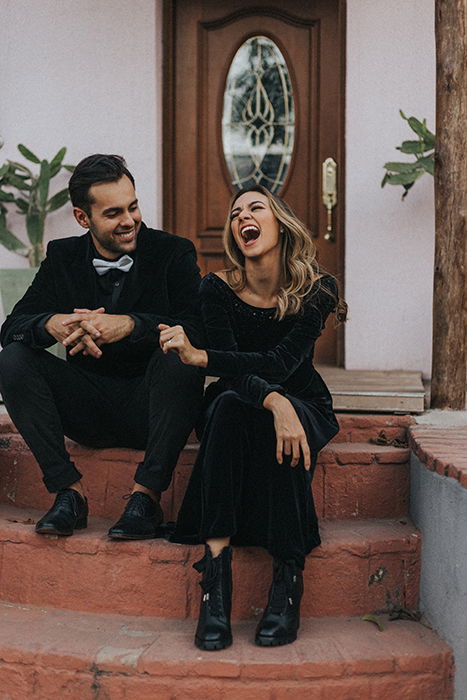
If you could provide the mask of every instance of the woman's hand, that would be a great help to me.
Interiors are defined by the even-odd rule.
[[[310,450],[308,444],[305,432],[293,405],[288,399],[277,392],[272,392],[264,398],[263,406],[273,413],[276,436],[276,459],[281,465],[283,460],[283,455],[287,456],[291,455],[291,466],[295,467],[298,463],[300,459],[300,451],[303,455],[303,461],[305,470],[310,470],[311,462]]]
[[[182,362],[189,365],[202,367],[206,367],[208,358],[206,351],[198,349],[192,346],[182,326],[178,325],[172,327],[165,324],[159,324],[158,328],[160,331],[160,338],[159,342],[161,348],[165,354],[170,351],[176,352],[179,356]]]

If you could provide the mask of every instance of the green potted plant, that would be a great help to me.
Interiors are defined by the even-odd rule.
[[[70,198],[66,188],[49,197],[50,181],[64,168],[72,172],[75,166],[62,164],[67,148],[61,148],[50,162],[45,159],[41,160],[22,144],[18,144],[18,150],[25,159],[39,166],[39,172],[35,173],[27,166],[16,161],[8,160],[0,167],[0,243],[7,249],[28,258],[30,267],[35,267],[39,265],[44,256],[44,242],[45,224],[47,215],[65,205]],[[25,216],[26,228],[28,243],[26,243],[10,230],[7,219],[9,206],[15,206],[17,212]]]
[[[62,164],[67,148],[61,148],[51,161],[41,160],[24,145],[18,144],[18,150],[26,160],[39,166],[35,172],[27,165],[9,159],[0,166],[0,243],[8,250],[28,259],[29,268],[11,269],[0,269],[0,291],[4,314],[9,313],[15,302],[20,298],[31,281],[37,268],[44,256],[44,239],[46,218],[49,214],[65,205],[69,199],[68,189],[63,189],[49,197],[50,182],[64,168],[72,172],[75,166]],[[27,243],[12,231],[7,218],[13,208],[25,217]]]
[[[395,148],[403,153],[413,155],[416,160],[405,162],[388,162],[383,165],[386,171],[381,183],[381,188],[387,184],[394,185],[401,185],[404,189],[402,196],[402,200],[406,197],[410,189],[414,184],[425,172],[434,175],[435,134],[430,131],[427,127],[425,119],[421,122],[414,117],[408,117],[400,110],[401,117],[408,122],[408,124],[412,130],[418,136],[418,140],[411,140],[403,141],[401,145]]]

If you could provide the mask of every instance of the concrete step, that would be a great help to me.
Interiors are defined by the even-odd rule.
[[[0,603],[0,686],[3,698],[10,700],[65,698],[72,700],[224,700],[340,700],[399,698],[408,700],[447,699],[451,697],[453,660],[450,648],[425,626],[408,621],[384,621],[385,628],[382,633],[373,624],[357,619],[307,619],[302,622],[299,638],[294,644],[276,648],[260,648],[253,645],[254,623],[237,623],[233,625],[234,643],[229,649],[215,652],[201,652],[193,646],[194,623],[189,621],[93,614]]]
[[[313,482],[313,489],[318,516],[323,519],[351,519],[400,517],[407,513],[409,449],[365,443],[349,443],[333,442],[321,451]],[[117,448],[97,450],[67,442],[73,459],[84,476],[92,514],[115,520],[120,516],[125,504],[121,496],[131,491],[136,464],[143,459],[143,451]],[[48,510],[52,500],[42,484],[40,471],[35,460],[18,433],[5,433],[0,438],[0,502]],[[175,519],[184,494],[197,452],[197,443],[190,443],[181,454],[171,486],[163,495],[161,503],[167,520]]]
[[[203,555],[203,547],[172,544],[162,539],[133,542],[109,541],[106,534],[111,521],[92,518],[88,529],[76,532],[72,537],[63,538],[34,534],[34,524],[42,512],[2,505],[0,509],[0,599],[23,604],[48,605],[69,609],[176,618],[196,618],[199,602],[199,575],[191,567]],[[420,567],[420,535],[409,520],[330,521],[321,524],[322,545],[310,554],[305,571],[305,592],[302,609],[303,617],[357,615],[400,608],[414,609],[417,605]],[[264,550],[257,548],[237,548],[234,552],[234,592],[233,615],[235,619],[247,619],[261,613],[266,601],[271,575],[271,558]]]

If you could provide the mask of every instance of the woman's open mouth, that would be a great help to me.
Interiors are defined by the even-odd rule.
[[[255,241],[259,237],[260,233],[259,228],[254,225],[247,225],[241,229],[240,235],[245,245],[248,245]]]

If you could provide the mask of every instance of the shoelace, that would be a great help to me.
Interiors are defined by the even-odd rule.
[[[125,508],[125,514],[131,514],[141,516],[145,515],[146,498],[141,498],[146,495],[141,492],[133,492],[135,493],[125,494],[122,498],[125,500],[129,500]]]
[[[222,609],[220,591],[220,586],[218,583],[219,572],[218,574],[219,565],[219,561],[213,558],[209,558],[205,555],[202,560],[192,565],[198,572],[203,573],[202,579],[199,583],[203,591],[203,601],[207,603],[211,612],[214,616],[222,614]]]
[[[55,507],[64,507],[68,508],[72,507],[75,514],[76,515],[78,511],[78,506],[73,494],[69,491],[63,491],[58,493],[56,499],[55,503]],[[81,495],[77,493],[77,497]]]

